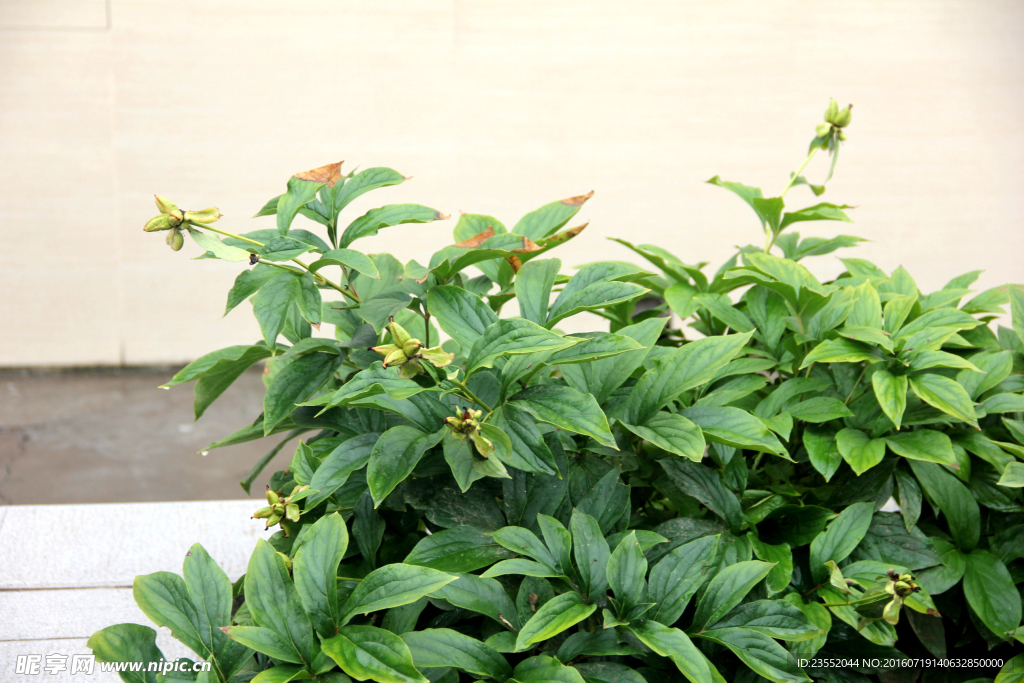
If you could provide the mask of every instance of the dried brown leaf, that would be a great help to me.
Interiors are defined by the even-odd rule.
[[[493,226],[489,226],[486,230],[472,237],[457,243],[454,246],[458,247],[473,248],[479,247],[483,242],[495,235]]]
[[[563,204],[571,206],[580,206],[593,196],[594,192],[592,191],[586,194],[561,200]]]
[[[333,188],[335,184],[342,177],[341,168],[344,160],[336,163],[323,166],[304,172],[295,174],[295,177],[304,180],[320,183],[325,183],[328,188]]]

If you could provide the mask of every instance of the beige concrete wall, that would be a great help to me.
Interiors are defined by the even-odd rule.
[[[385,2],[194,0],[0,0],[0,364],[8,366],[173,363],[258,336],[245,309],[221,320],[224,296],[239,266],[216,262],[193,262],[141,231],[157,191],[188,207],[220,206],[228,229],[271,227],[272,219],[248,219],[293,173],[344,158],[351,165],[388,165],[416,178],[408,184],[369,195],[352,207],[353,216],[377,203],[419,201],[456,215],[459,210],[490,213],[512,223],[524,212],[551,200],[596,190],[581,214],[592,226],[561,255],[566,265],[629,255],[606,236],[663,244],[689,261],[724,259],[735,245],[759,240],[756,223],[742,202],[702,181],[715,174],[777,191],[800,160],[829,95],[856,105],[851,137],[826,198],[859,206],[845,231],[874,240],[855,251],[889,269],[904,264],[926,291],[967,270],[986,269],[979,287],[1024,279],[1019,191],[1024,182],[1024,131],[1021,127],[1024,5],[1012,1],[680,2],[420,0]],[[450,235],[451,221],[430,228],[397,227],[359,246],[421,260]],[[837,271],[832,256],[817,265],[823,276]],[[831,223],[803,231],[833,235]],[[792,203],[812,198],[794,190]]]

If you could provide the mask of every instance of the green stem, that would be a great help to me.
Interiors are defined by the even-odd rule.
[[[335,283],[329,280],[323,276],[310,270],[309,266],[295,257],[292,261],[298,265],[328,286],[358,302],[362,301],[353,291],[348,288]],[[203,224],[201,227],[216,233],[261,247],[265,247],[265,244],[255,240],[208,225]],[[289,270],[293,272],[299,272],[272,262],[262,261],[264,263]]]
[[[486,410],[489,415],[494,410],[487,404],[476,396],[468,387],[467,385],[455,379],[450,379],[450,381],[461,389],[464,394],[464,397],[482,407]]]
[[[853,386],[844,401],[844,404],[849,405],[850,400],[854,393],[856,391],[868,368],[866,363],[860,374],[855,381]]]
[[[815,147],[809,153],[796,172],[792,174],[789,180],[783,189],[779,196],[780,199],[784,198],[786,194],[817,152],[819,148]],[[765,253],[768,253],[773,246],[778,236],[776,233],[769,228],[768,234],[766,236],[766,240]]]

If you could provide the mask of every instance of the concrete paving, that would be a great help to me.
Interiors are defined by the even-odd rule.
[[[193,421],[191,384],[163,390],[157,388],[174,374],[174,368],[48,372],[0,370],[0,504],[14,505],[215,500],[246,498],[238,482],[245,477],[253,464],[275,444],[280,436],[211,451],[207,457],[198,453],[207,445],[250,423],[261,411],[263,388],[259,370],[244,374],[197,422]],[[252,487],[257,496],[273,471],[283,468],[290,459],[293,449],[286,448]]]

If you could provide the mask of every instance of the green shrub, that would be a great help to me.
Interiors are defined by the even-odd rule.
[[[247,489],[274,455],[299,438],[290,467],[274,474],[257,518],[281,530],[257,545],[244,578],[233,585],[199,545],[192,547],[181,576],[163,572],[137,578],[135,596],[145,614],[215,666],[198,681],[374,680],[380,683],[455,682],[460,678],[572,683],[646,683],[744,681],[889,681],[916,658],[970,657],[1010,660],[1022,635],[1019,583],[1024,579],[1024,463],[1024,291],[1010,286],[984,292],[960,305],[977,273],[956,278],[940,291],[923,296],[902,267],[890,275],[861,259],[843,259],[847,270],[833,282],[820,283],[799,261],[856,244],[854,237],[801,238],[788,227],[811,219],[849,221],[844,207],[826,203],[786,212],[783,197],[797,185],[824,192],[801,176],[806,160],[778,197],[764,199],[761,190],[712,178],[751,205],[766,232],[766,246],[744,248],[711,277],[654,245],[630,246],[659,272],[620,262],[591,263],[569,278],[546,252],[577,236],[583,228],[563,229],[590,195],[546,204],[508,230],[493,216],[463,214],[453,239],[424,265],[351,250],[353,241],[389,226],[444,218],[435,209],[409,204],[374,208],[339,231],[339,214],[357,195],[404,180],[388,168],[341,176],[339,164],[297,175],[258,215],[276,215],[277,228],[236,235],[216,228],[219,211],[182,212],[164,198],[146,230],[167,230],[175,250],[187,232],[210,258],[251,263],[228,294],[228,311],[250,298],[264,338],[260,343],[215,351],[184,368],[169,384],[195,382],[196,417],[248,367],[266,359],[264,411],[254,422],[210,448],[285,434],[242,484]],[[161,660],[153,629],[124,623],[96,633],[89,642],[101,661]],[[832,103],[810,149],[837,155],[851,116]],[[609,331],[566,335],[558,323],[584,311],[606,318]],[[942,673],[964,681],[995,672],[983,663]],[[325,227],[327,239],[290,226],[299,214]],[[670,310],[704,336],[692,341],[664,315]],[[1012,307],[1014,329],[991,327],[1006,304]],[[1019,655],[1000,676],[1009,682],[1024,665]],[[333,326],[334,338],[312,336],[325,323]]]

